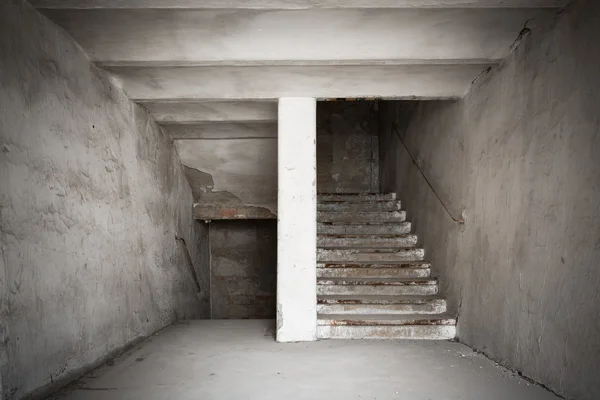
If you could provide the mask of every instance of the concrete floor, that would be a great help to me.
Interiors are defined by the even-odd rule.
[[[309,343],[279,344],[273,340],[273,321],[257,320],[208,320],[183,322],[173,325],[156,334],[111,363],[93,372],[76,384],[51,398],[56,399],[84,400],[157,399],[233,400],[306,399],[387,399],[418,400],[467,399],[479,400],[522,399],[548,400],[559,398],[544,389],[519,378],[463,345],[449,342],[424,341],[322,341]]]

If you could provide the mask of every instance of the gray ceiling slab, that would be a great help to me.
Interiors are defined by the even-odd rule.
[[[441,8],[458,7],[463,8],[476,7],[559,7],[566,4],[567,0],[242,0],[110,0],[29,0],[36,7],[62,9],[68,8],[91,9],[99,8],[116,9],[126,8],[135,9],[139,8],[196,9],[225,9],[229,8],[236,9],[242,8],[255,9],[296,9],[319,8],[411,8],[432,7]]]
[[[198,99],[276,99],[281,97],[302,96],[321,98],[350,97],[375,97],[401,99],[451,99],[464,97],[473,81],[490,64],[475,64],[473,65],[432,65],[366,66],[274,66],[252,67],[113,67],[107,68],[115,76],[115,83],[121,85],[132,99],[143,101],[178,99],[192,100]]]
[[[199,122],[264,122],[277,120],[277,102],[271,101],[254,101],[250,102],[223,101],[219,102],[153,102],[141,103],[152,115],[158,123],[162,122],[175,123],[180,122],[184,123]]]
[[[293,11],[279,10],[222,10],[135,9],[44,10],[45,14],[68,31],[85,50],[93,61],[115,63],[189,63],[216,62],[227,64],[231,62],[248,61],[269,63],[274,61],[365,60],[487,60],[495,62],[505,57],[526,22],[544,18],[555,11],[544,9],[317,9]]]
[[[207,122],[209,123],[160,124],[163,129],[174,139],[201,139],[205,140],[236,139],[245,139],[252,138],[256,139],[267,138],[277,138],[278,130],[277,122],[242,123],[220,122]]]

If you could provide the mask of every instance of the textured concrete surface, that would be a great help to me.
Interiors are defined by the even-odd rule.
[[[277,120],[277,102],[269,102],[247,101],[244,102],[226,101],[218,102],[214,101],[208,101],[204,102],[148,102],[142,104],[151,114],[158,123],[183,123],[206,122],[264,122]]]
[[[276,277],[277,273],[277,221],[265,220],[263,221],[213,221],[210,225],[211,253],[211,318],[216,319],[259,318],[275,318]]]
[[[468,92],[471,82],[493,63],[476,61],[468,64],[445,63],[439,64],[410,64],[400,61],[397,65],[393,61],[362,65],[358,62],[348,62],[345,66],[320,62],[305,66],[285,63],[265,66],[247,65],[223,66],[216,65],[200,66],[193,65],[181,66],[164,65],[160,66],[102,66],[113,75],[117,85],[124,88],[129,97],[136,101],[215,100],[242,100],[246,99],[267,100],[293,96],[324,98],[355,98],[375,97],[399,99],[451,99],[462,98]]]
[[[194,321],[169,327],[115,361],[113,366],[104,367],[53,399],[86,400],[164,399],[171,398],[184,400],[201,399],[235,400],[240,399],[272,400],[279,399],[311,399],[325,398],[335,400],[361,399],[446,400],[558,400],[556,396],[540,387],[529,383],[461,344],[441,341],[348,341],[344,340],[281,344],[273,341],[273,323],[269,321]]]
[[[382,154],[384,169],[396,171],[383,179],[385,190],[397,190],[432,263],[432,273],[440,277],[442,292],[448,295],[450,309],[459,310],[459,339],[569,398],[591,400],[600,397],[598,362],[600,355],[600,315],[597,308],[600,303],[600,251],[600,162],[600,119],[598,111],[600,76],[600,57],[598,50],[600,3],[586,0],[576,2],[551,31],[533,31],[501,67],[479,80],[465,100],[450,103],[436,102],[424,104],[405,116],[399,115],[402,106],[382,104],[383,149],[396,149],[392,157]],[[403,146],[395,140],[390,128],[394,119],[401,128],[401,134],[411,153],[453,215],[464,215],[464,226],[453,222],[416,169]]]
[[[3,398],[18,399],[41,387],[55,385],[82,371],[125,344],[148,335],[179,318],[208,316],[208,274],[200,266],[202,229],[191,217],[192,195],[169,137],[163,134],[142,108],[133,104],[94,67],[76,44],[58,28],[20,0],[0,2],[0,217],[0,370]],[[187,255],[198,268],[200,300]]]
[[[215,123],[209,122],[179,124],[181,123],[162,123],[161,126],[165,132],[169,134],[173,139],[178,140],[192,139],[205,140],[236,139],[254,138],[256,139],[277,138],[277,121],[270,122],[246,122],[242,123],[222,122]]]
[[[476,60],[496,61],[507,56],[512,44],[527,21],[545,18],[552,10],[536,8],[500,8],[496,9],[476,8],[407,8],[401,9],[309,9],[305,10],[195,9],[134,9],[40,10],[60,26],[64,27],[88,53],[93,61],[103,63],[132,63],[152,65],[152,63],[214,63],[249,62],[264,64],[281,61],[330,61],[429,60],[424,64],[447,61],[459,64],[469,64]]]
[[[73,8],[77,9],[96,8],[212,8],[220,9],[235,8],[266,9],[298,9],[321,8],[403,8],[436,7],[444,8],[463,7],[558,7],[565,5],[567,0],[309,0],[246,0],[242,2],[235,0],[32,0],[31,3],[40,8]]]
[[[277,289],[276,338],[278,342],[316,341],[316,255],[317,217],[316,213],[317,193],[317,148],[316,144],[317,120],[317,100],[312,98],[281,98],[278,104],[278,123],[279,127],[278,150],[278,213],[277,236]]]
[[[379,167],[378,118],[376,102],[339,102],[319,102],[317,109],[317,186],[319,193],[361,193],[368,192],[375,193],[379,192]]]
[[[277,213],[277,138],[261,139],[198,140],[177,140],[175,143],[186,171],[194,196],[194,200],[199,203],[229,206],[237,206],[244,205],[264,208],[272,213]]]

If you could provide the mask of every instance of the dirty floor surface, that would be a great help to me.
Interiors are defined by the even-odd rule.
[[[173,325],[161,331],[106,366],[100,368],[52,399],[85,400],[157,399],[232,400],[360,399],[439,400],[445,399],[478,400],[520,399],[553,400],[559,398],[544,389],[519,378],[463,345],[455,343],[432,341],[367,341],[327,340],[309,343],[280,344],[273,340],[272,320],[208,320],[183,322]]]

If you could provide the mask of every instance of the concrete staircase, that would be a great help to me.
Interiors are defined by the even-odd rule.
[[[424,260],[424,249],[417,247],[418,237],[411,233],[411,226],[394,194],[319,194],[317,213],[318,222],[317,285],[318,336],[324,339],[419,339],[442,340],[454,339],[456,332],[456,319],[446,315],[446,301],[438,295],[438,280],[431,277],[430,263]]]

